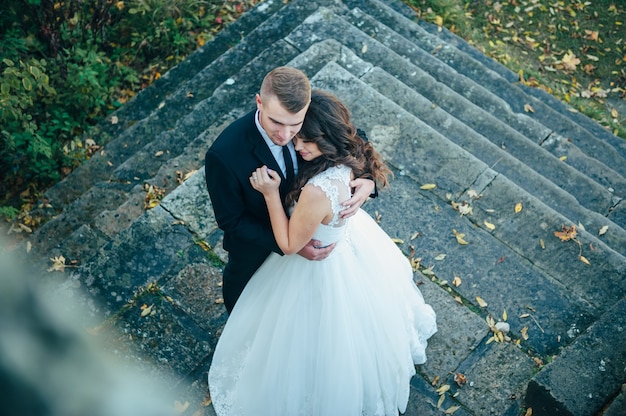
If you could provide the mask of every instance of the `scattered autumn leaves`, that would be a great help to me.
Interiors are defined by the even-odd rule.
[[[466,199],[459,201],[454,201],[450,193],[446,194],[446,197],[453,209],[459,212],[461,216],[469,216],[473,215],[472,203],[482,197],[482,195],[471,189],[465,193]],[[588,265],[592,265],[586,257],[582,255],[582,243],[576,238],[578,233],[576,225],[568,226],[562,225],[562,229],[553,233],[559,240],[564,242],[569,241],[574,241],[579,245],[580,251],[578,257],[580,261]],[[452,234],[455,238],[458,244],[463,245],[468,245],[469,243],[466,238],[466,234],[460,232],[452,228]],[[482,224],[490,231],[496,230],[496,225],[485,219]],[[514,206],[513,210],[515,214],[521,213],[523,209],[523,202],[517,202]],[[433,190],[437,188],[436,184],[429,183],[419,186],[423,190]],[[609,226],[603,225],[598,232],[598,237],[607,233]],[[544,239],[540,239],[540,245],[543,250],[546,247]],[[491,209],[485,209],[486,214],[496,212]],[[591,249],[594,250],[593,244],[590,244]],[[482,307],[481,302],[477,303]]]
[[[612,130],[614,134],[624,137],[626,130],[622,125],[624,118],[613,105],[605,105],[604,100],[610,97],[618,99],[626,96],[626,51],[623,25],[626,18],[626,9],[623,3],[616,1],[604,3],[581,0],[567,0],[551,2],[539,0],[490,0],[483,2],[463,2],[467,5],[466,16],[469,22],[467,32],[460,35],[472,40],[473,44],[486,53],[518,73],[520,82],[531,87],[540,88],[575,106]],[[529,104],[524,111],[535,112]]]

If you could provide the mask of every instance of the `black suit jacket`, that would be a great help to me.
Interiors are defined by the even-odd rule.
[[[230,312],[236,300],[250,278],[272,251],[282,254],[274,239],[267,208],[262,194],[251,187],[249,178],[255,169],[264,165],[278,172],[282,178],[280,193],[284,200],[288,185],[276,161],[256,126],[254,110],[231,124],[221,133],[207,152],[205,159],[205,169],[206,181],[217,223],[224,233],[223,247],[229,252],[229,260],[223,274],[223,291],[226,308]]]

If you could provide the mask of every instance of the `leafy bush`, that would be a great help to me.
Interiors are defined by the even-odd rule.
[[[0,18],[0,123],[0,162],[3,168],[0,174],[0,206],[8,204],[17,206],[20,192],[27,188],[41,191],[56,182],[89,157],[88,148],[81,141],[92,126],[180,61],[211,37],[225,22],[233,20],[258,0],[249,0],[233,5],[215,0],[67,0],[60,2],[49,0],[19,0],[5,3]]]

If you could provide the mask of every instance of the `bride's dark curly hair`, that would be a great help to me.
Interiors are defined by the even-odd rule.
[[[363,140],[358,133],[364,134],[356,129],[351,120],[351,115],[347,107],[332,94],[319,90],[311,90],[311,102],[306,114],[302,128],[296,137],[305,142],[315,142],[323,155],[311,161],[301,161],[298,174],[295,178],[293,188],[285,198],[288,207],[298,199],[302,188],[311,177],[331,167],[338,165],[345,165],[351,168],[355,178],[368,178],[374,180],[379,187],[385,187],[388,183],[388,176],[392,173],[383,161],[381,156],[369,142]]]

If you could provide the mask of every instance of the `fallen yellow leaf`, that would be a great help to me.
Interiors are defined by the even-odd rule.
[[[467,382],[467,380],[466,376],[462,373],[455,373],[453,378],[457,385],[461,386],[466,384]]]
[[[488,305],[481,297],[477,296],[476,295],[476,300],[479,306],[483,308],[487,306]]]
[[[527,330],[528,332],[528,327],[523,327],[520,331],[521,334],[523,339],[526,340],[528,340],[528,335]]]
[[[441,386],[435,391],[440,395],[442,395],[446,392],[450,390],[450,385],[446,384],[445,384]]]
[[[433,276],[434,274],[433,269],[432,271],[432,266],[428,268],[425,268],[421,270],[422,274],[429,276]]]
[[[484,224],[488,229],[492,230],[495,230],[495,225],[489,222],[485,221],[484,220]]]
[[[576,225],[573,225],[570,227],[563,225],[562,226],[562,230],[560,231],[555,231],[554,234],[556,236],[562,241],[566,241],[575,239],[577,232]]]
[[[438,401],[437,406],[437,408],[440,408],[443,403],[445,399],[445,395],[443,394],[441,394]]]
[[[459,287],[461,285],[462,281],[462,279],[460,277],[456,276],[454,276],[452,283],[455,287]]]
[[[52,266],[48,269],[49,273],[51,271],[55,271],[64,272],[65,266],[65,260],[66,260],[64,256],[60,255],[49,259],[52,261]]]
[[[588,259],[587,260],[584,256],[580,255],[582,256],[579,256],[579,259],[584,263],[588,265],[591,265]]]
[[[466,234],[457,232],[457,230],[453,229],[453,233],[458,243],[462,245],[466,245],[469,244],[468,242],[464,240],[465,235]]]
[[[518,213],[522,211],[523,207],[522,203],[520,202],[518,202],[515,206],[515,213]]]
[[[603,235],[607,232],[609,227],[606,225],[604,226],[600,228],[602,229],[600,229],[598,234],[599,236]]]
[[[428,183],[430,184],[425,184],[420,187],[420,189],[425,190],[431,190],[436,188],[436,184]]]
[[[580,59],[579,59],[570,51],[568,51],[563,57],[562,61],[561,62],[566,70],[575,70],[577,65],[580,64]]]
[[[142,307],[141,317],[144,317],[148,315],[152,312],[153,305],[151,305],[147,307]]]

